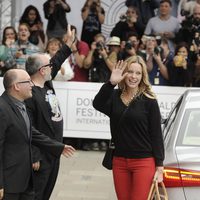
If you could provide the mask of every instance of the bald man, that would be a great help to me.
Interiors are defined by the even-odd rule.
[[[24,100],[32,97],[32,90],[33,84],[27,72],[21,69],[11,69],[5,73],[3,81],[5,91],[0,98],[0,171],[0,199],[9,200],[33,200],[34,196],[32,176],[32,161],[31,142],[35,145],[59,158],[61,153],[68,157],[72,155],[74,151],[73,147],[60,143],[49,138],[33,128],[25,107]]]

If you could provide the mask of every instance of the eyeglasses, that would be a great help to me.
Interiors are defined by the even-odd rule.
[[[43,68],[49,67],[52,68],[53,66],[53,64],[51,63],[44,65],[39,68],[38,71],[39,71]]]
[[[31,85],[33,85],[35,84],[31,81],[33,80],[27,80],[25,81],[20,81],[16,83],[19,84],[26,84],[27,83]]]

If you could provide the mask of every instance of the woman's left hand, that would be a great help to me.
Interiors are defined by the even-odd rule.
[[[156,175],[157,177],[156,178],[158,182],[159,183],[163,181],[163,177],[164,167],[162,166],[160,166],[156,168]]]

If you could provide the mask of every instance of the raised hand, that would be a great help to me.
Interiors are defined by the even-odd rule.
[[[63,150],[62,155],[63,155],[68,158],[72,156],[74,154],[75,150],[71,145],[65,145]]]
[[[122,61],[118,61],[116,65],[112,71],[110,79],[110,81],[112,85],[116,85],[124,79],[127,74],[127,72],[125,73],[123,73],[127,65],[127,63],[121,60]]]
[[[67,29],[67,34],[65,44],[69,47],[71,48],[72,44],[74,43],[76,39],[75,34],[75,29],[71,30],[71,26],[69,23]]]
[[[4,188],[0,189],[0,200],[2,200],[4,195],[4,189],[2,189]]]

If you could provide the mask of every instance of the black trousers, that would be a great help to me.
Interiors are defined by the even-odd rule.
[[[30,184],[27,189],[22,193],[5,193],[4,196],[3,200],[34,200],[35,194],[33,188],[32,184],[31,186]]]
[[[47,167],[43,167],[42,165],[45,165],[45,163],[41,163],[41,169],[38,171],[34,172],[34,176],[33,178],[34,182],[35,196],[35,200],[49,200],[50,197],[52,192],[55,185],[58,174],[59,168],[60,159],[55,158],[51,164],[52,165],[50,165],[46,163],[46,166],[49,166]]]

